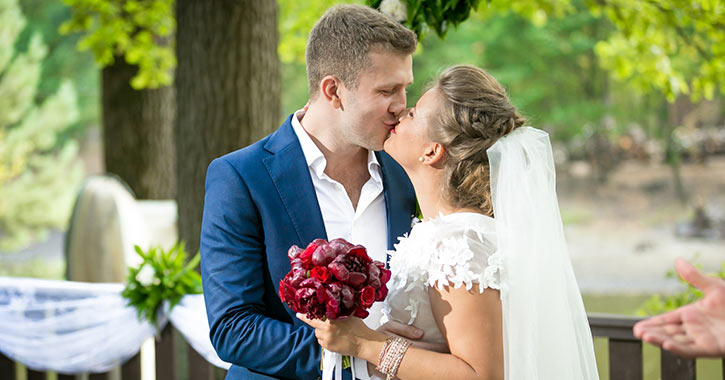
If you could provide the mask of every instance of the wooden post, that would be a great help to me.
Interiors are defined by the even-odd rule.
[[[141,363],[140,352],[124,363],[121,368],[121,380],[141,380]]]
[[[189,379],[210,380],[214,380],[214,366],[211,364],[204,358],[195,351],[191,346],[186,343],[187,349],[187,353],[189,369]]]
[[[0,377],[9,379],[14,380],[16,379],[16,366],[15,362],[11,360],[7,357],[0,353]]]
[[[611,339],[609,341],[609,358],[610,378],[620,380],[642,380],[643,376],[642,355],[642,343],[638,341]]]
[[[696,363],[694,359],[686,359],[676,355],[666,350],[662,349],[661,352],[661,380],[696,380]]]
[[[29,369],[27,369],[27,380],[46,380],[46,372],[42,372]]]
[[[177,372],[175,351],[174,347],[175,333],[173,326],[169,323],[162,330],[159,338],[155,343],[155,366],[156,380],[178,380]]]

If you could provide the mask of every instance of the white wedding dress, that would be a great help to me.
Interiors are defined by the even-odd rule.
[[[597,380],[598,376],[589,324],[569,257],[556,195],[553,157],[548,134],[535,128],[521,127],[496,142],[487,152],[491,170],[491,192],[495,219],[476,213],[453,213],[416,224],[409,235],[400,239],[390,259],[391,280],[383,311],[383,322],[389,319],[416,326],[424,331],[424,342],[446,343],[432,313],[428,288],[448,286],[469,289],[477,283],[480,291],[500,290],[501,304],[505,380]]]
[[[496,251],[495,221],[490,217],[475,213],[454,213],[416,224],[409,235],[400,239],[395,251],[391,252],[390,267],[393,276],[388,284],[389,292],[384,305],[382,323],[391,320],[412,325],[424,331],[423,341],[435,343],[446,343],[432,313],[428,290],[429,287],[442,287],[447,285],[456,288],[464,287],[469,290],[475,284],[479,284],[479,290],[500,289],[501,256]]]

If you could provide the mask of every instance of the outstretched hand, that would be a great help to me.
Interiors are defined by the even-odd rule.
[[[675,263],[676,270],[684,280],[702,290],[704,294],[704,298],[689,305],[681,307],[673,311],[641,321],[634,326],[634,335],[644,341],[661,347],[683,357],[725,357],[725,281],[718,278],[707,276],[682,259],[677,259]]]

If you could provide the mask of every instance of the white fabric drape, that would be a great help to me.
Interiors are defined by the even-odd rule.
[[[487,152],[491,169],[491,185],[494,214],[498,236],[498,249],[502,256],[504,269],[501,274],[504,345],[505,376],[507,380],[542,380],[546,379],[569,380],[585,380],[598,379],[591,334],[585,311],[569,257],[556,195],[554,162],[548,134],[535,128],[522,127],[496,142]]]
[[[155,334],[155,330],[150,323],[138,320],[136,309],[126,305],[126,301],[121,295],[123,284],[107,283],[89,283],[21,278],[0,277],[0,352],[11,359],[19,362],[36,371],[53,371],[66,374],[105,372],[121,364],[136,354],[144,341]],[[218,358],[209,341],[209,329],[202,295],[185,296],[168,317],[172,323],[184,336],[193,348],[214,365],[224,368],[230,367]]]

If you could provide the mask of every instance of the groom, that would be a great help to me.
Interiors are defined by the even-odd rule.
[[[409,231],[415,204],[413,189],[402,168],[385,153],[378,152],[406,106],[405,88],[412,82],[412,56],[417,44],[415,34],[390,18],[368,7],[348,5],[329,9],[311,31],[306,50],[306,59],[310,98],[308,111],[291,114],[277,131],[252,145],[214,160],[208,168],[201,238],[201,269],[211,340],[220,358],[232,364],[226,379],[314,379],[320,376],[320,349],[313,330],[299,320],[280,300],[277,289],[280,281],[290,269],[287,251],[292,244],[303,247],[316,238],[344,238],[353,243],[364,245],[373,259],[386,262],[386,249],[392,249],[398,237]],[[380,305],[375,305],[366,323],[374,328],[379,325]],[[354,360],[358,378],[368,378],[365,361]]]

